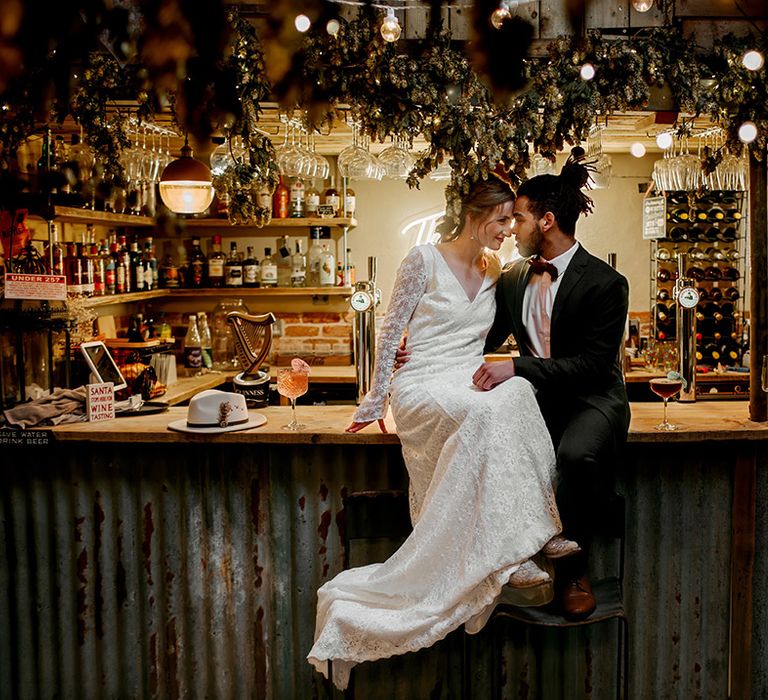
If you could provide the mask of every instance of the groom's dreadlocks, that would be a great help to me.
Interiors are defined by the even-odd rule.
[[[592,212],[593,201],[580,189],[588,185],[590,174],[589,164],[583,161],[584,150],[575,147],[558,175],[541,175],[533,177],[520,185],[517,192],[518,197],[524,196],[528,198],[530,212],[541,219],[547,211],[552,212],[561,231],[569,235],[574,235],[578,217],[582,214],[586,215]]]

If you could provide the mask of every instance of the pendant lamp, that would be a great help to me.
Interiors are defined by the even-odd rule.
[[[171,211],[181,214],[195,214],[204,212],[210,205],[213,199],[214,191],[210,170],[205,164],[192,157],[192,150],[188,143],[188,139],[185,135],[185,143],[181,150],[181,157],[170,162],[163,171],[160,178],[159,188],[162,201]]]

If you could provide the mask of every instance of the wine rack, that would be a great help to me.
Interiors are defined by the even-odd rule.
[[[697,312],[697,364],[710,367],[739,365],[748,343],[744,316],[745,304],[746,242],[744,218],[744,193],[735,191],[717,191],[699,195],[688,192],[666,192],[667,206],[666,238],[653,240],[651,247],[651,321],[653,338],[657,341],[676,341],[676,307],[673,292],[678,273],[677,253],[686,253],[685,276],[691,278],[700,296]]]

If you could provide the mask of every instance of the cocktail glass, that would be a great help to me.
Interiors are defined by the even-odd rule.
[[[277,375],[277,389],[280,395],[290,399],[292,408],[292,419],[290,423],[282,426],[282,429],[292,431],[299,431],[307,427],[306,425],[298,423],[296,418],[295,403],[297,398],[307,393],[308,389],[308,379],[309,373],[303,368],[297,370],[292,367],[279,369]]]
[[[678,426],[667,421],[667,406],[668,400],[682,389],[683,383],[682,378],[657,377],[651,379],[649,383],[652,391],[663,399],[663,418],[662,422],[655,426],[655,429],[661,431],[670,431],[677,430]]]

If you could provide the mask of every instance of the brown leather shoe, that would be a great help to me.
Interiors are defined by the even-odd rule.
[[[567,618],[571,620],[583,620],[590,616],[596,609],[596,603],[588,577],[584,575],[579,577],[569,579],[562,583],[559,592],[559,598],[562,614]]]

